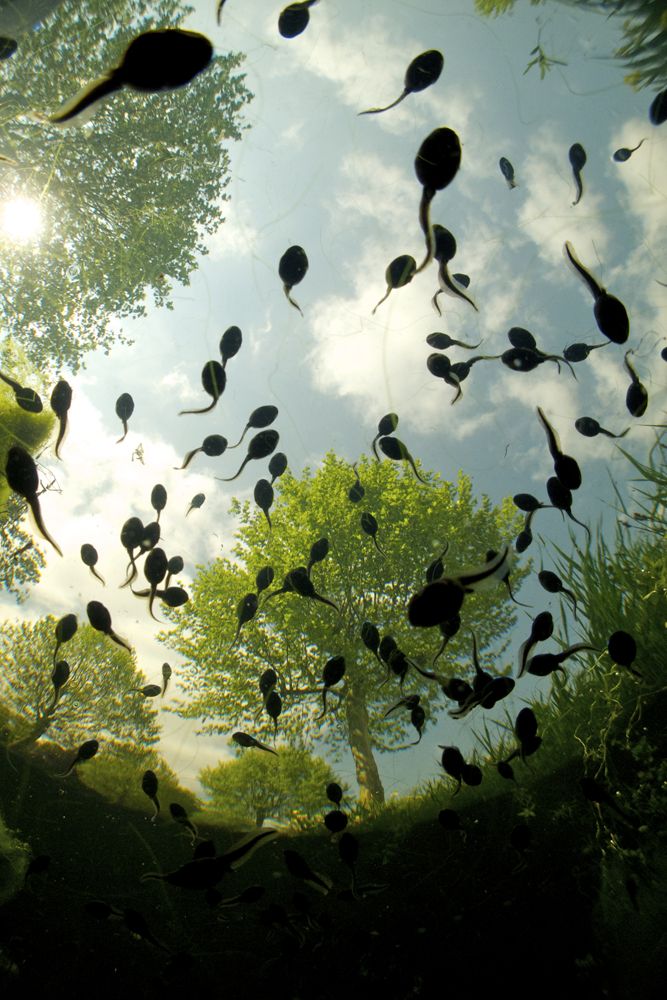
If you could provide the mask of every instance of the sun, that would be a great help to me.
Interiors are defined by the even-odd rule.
[[[38,240],[43,227],[43,219],[40,204],[36,201],[27,197],[20,196],[4,202],[0,206],[0,230],[9,241],[16,244],[24,244],[33,243]]]

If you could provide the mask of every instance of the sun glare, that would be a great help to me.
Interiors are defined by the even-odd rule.
[[[17,197],[3,203],[0,208],[0,228],[7,239],[13,243],[24,244],[35,242],[39,237],[43,225],[42,212],[39,203],[29,198],[23,197]]]

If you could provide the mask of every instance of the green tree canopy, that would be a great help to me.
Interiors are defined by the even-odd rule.
[[[198,778],[211,799],[213,806],[232,819],[248,822],[261,826],[265,819],[270,818],[288,822],[295,814],[311,817],[319,814],[327,804],[326,785],[337,780],[334,772],[324,760],[311,754],[304,748],[280,746],[278,756],[256,749],[242,750],[238,759],[220,762],[217,766],[202,769]]]
[[[186,696],[177,708],[184,717],[202,717],[204,731],[219,733],[241,728],[270,740],[273,728],[263,708],[257,682],[261,672],[270,667],[277,671],[283,707],[278,729],[289,738],[325,738],[334,749],[349,746],[354,757],[361,801],[382,801],[384,795],[373,751],[403,748],[415,735],[405,709],[383,719],[385,711],[402,694],[395,678],[382,687],[387,672],[359,640],[362,622],[373,621],[382,635],[390,633],[405,653],[423,666],[429,666],[440,645],[440,631],[410,628],[405,611],[409,598],[424,583],[426,566],[449,544],[445,565],[452,571],[482,563],[488,548],[498,549],[518,531],[517,514],[509,498],[495,509],[487,498],[473,499],[471,481],[461,472],[455,485],[432,473],[427,486],[418,483],[410,471],[392,463],[361,460],[357,467],[366,493],[361,503],[351,503],[346,494],[355,481],[350,465],[330,451],[315,474],[306,468],[301,480],[287,473],[279,480],[270,533],[258,508],[234,501],[231,510],[241,518],[233,560],[220,558],[198,571],[191,597],[171,632],[161,638],[187,660],[180,673]],[[437,664],[444,678],[463,670],[469,675],[472,628],[488,667],[488,648],[503,636],[516,619],[504,588],[500,587],[466,598],[461,630]],[[308,562],[310,545],[326,535],[331,553],[311,571],[316,591],[333,601],[341,611],[291,593],[263,600],[257,616],[241,629],[239,642],[230,650],[237,623],[236,606],[244,594],[255,590],[255,574],[265,564],[274,567],[276,590],[289,570]],[[443,705],[439,686],[410,669],[403,693],[419,693],[430,722]],[[345,656],[346,677],[329,692],[326,717],[318,719],[322,710],[322,670],[329,656]],[[373,513],[379,525],[377,539],[385,554],[381,555],[359,525],[362,509]],[[497,668],[503,646],[494,651]],[[524,572],[514,574],[514,588]]]
[[[60,646],[57,659],[68,661],[71,673],[54,706],[55,691],[53,681],[56,617],[48,616],[35,622],[4,622],[0,636],[0,702],[7,714],[8,742],[26,746],[45,736],[67,748],[93,738],[124,744],[138,743],[148,748],[158,741],[157,712],[144,697],[133,689],[141,686],[144,680],[137,667],[136,658],[87,624],[79,626],[74,638]]]
[[[0,196],[4,203],[21,196],[39,202],[46,222],[37,244],[17,246],[0,236],[0,318],[3,328],[24,346],[30,361],[52,373],[67,366],[76,372],[87,351],[100,347],[108,353],[114,341],[126,341],[111,320],[145,315],[148,293],[158,305],[170,305],[171,280],[187,284],[198,254],[205,253],[203,237],[220,227],[230,160],[223,141],[241,138],[240,111],[251,96],[236,70],[242,61],[241,54],[217,54],[204,72],[178,91],[147,95],[124,89],[100,104],[91,123],[64,128],[35,120],[29,112],[51,114],[84,85],[118,64],[131,39],[149,29],[178,25],[190,10],[178,0],[110,0],[102,5],[92,0],[65,0],[37,31],[26,36],[14,56],[0,64],[1,152],[17,164],[2,163]]]

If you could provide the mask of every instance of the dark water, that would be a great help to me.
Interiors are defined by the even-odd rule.
[[[665,971],[665,774],[664,631],[667,585],[664,539],[665,259],[667,151],[660,94],[667,86],[659,4],[517,3],[493,17],[493,5],[326,0],[288,12],[257,0],[179,4],[65,2],[0,7],[0,203],[2,633],[0,637],[0,984],[14,996],[40,989],[152,994],[191,988],[309,998],[347,995],[428,996],[470,988],[523,995],[656,996]]]

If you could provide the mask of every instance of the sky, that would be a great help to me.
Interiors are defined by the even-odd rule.
[[[667,276],[667,132],[648,123],[649,91],[636,93],[623,83],[624,68],[609,56],[619,43],[619,26],[612,20],[558,2],[535,8],[519,1],[513,14],[490,20],[476,16],[472,2],[430,0],[324,0],[311,8],[308,29],[298,38],[283,40],[276,29],[280,6],[263,0],[227,0],[219,27],[213,0],[197,4],[185,26],[207,34],[217,51],[244,51],[246,84],[255,97],[244,113],[249,127],[240,142],[228,142],[232,170],[224,216],[188,285],[174,288],[174,311],[149,308],[148,317],[123,325],[135,343],[88,359],[85,370],[72,379],[74,394],[62,464],[44,459],[63,491],[43,496],[43,519],[65,553],[77,553],[83,540],[96,544],[104,577],[121,580],[126,566],[117,536],[129,509],[150,521],[150,489],[161,481],[169,493],[167,513],[185,511],[194,493],[207,495],[202,509],[168,522],[167,550],[184,555],[186,587],[198,565],[232,550],[234,529],[229,499],[252,496],[255,469],[227,487],[211,478],[236,472],[240,453],[212,460],[199,455],[185,473],[174,470],[207,433],[237,438],[252,408],[269,402],[279,407],[280,444],[295,475],[332,449],[351,461],[367,451],[379,417],[391,410],[401,415],[401,438],[426,466],[454,479],[461,467],[494,503],[519,491],[544,495],[544,481],[553,472],[535,407],[541,406],[584,473],[585,488],[575,498],[578,518],[614,529],[612,478],[623,489],[632,471],[610,438],[584,439],[573,427],[577,416],[593,416],[612,431],[633,428],[621,444],[644,458],[655,433],[643,424],[664,422],[666,367],[659,357],[666,338]],[[549,363],[528,374],[512,373],[496,361],[476,364],[455,407],[452,389],[427,371],[427,334],[441,330],[492,355],[507,350],[510,326],[529,328],[544,351],[558,353],[571,342],[601,343],[590,294],[564,261],[565,240],[630,313],[632,361],[650,394],[649,408],[641,421],[628,416],[622,348],[610,345],[570,372]],[[470,275],[469,290],[480,310],[443,294],[441,318],[430,305],[438,277],[433,264],[370,313],[385,291],[384,269],[399,254],[424,255],[417,211],[421,191],[412,167],[418,148],[432,129],[447,125],[462,141],[462,168],[431,205],[432,220],[450,228],[459,246],[450,269]],[[0,614],[9,618],[64,614],[92,599],[104,600],[136,651],[147,682],[159,682],[162,661],[173,665],[177,692],[178,658],[158,643],[143,606],[124,591],[91,591],[90,573],[77,558],[60,559],[48,550],[46,568],[27,602],[17,607],[7,594],[0,599]],[[474,741],[475,713],[455,725],[445,715],[418,750],[381,758],[386,791],[402,793],[438,772],[436,743]],[[196,788],[197,771],[229,754],[226,737],[195,737],[196,724],[162,711],[162,751],[184,785]],[[177,410],[206,404],[199,380],[203,363],[217,356],[220,335],[231,324],[243,329],[243,349],[229,364],[227,391],[210,416],[178,417]],[[358,116],[358,111],[388,104],[400,94],[408,62],[431,47],[444,53],[444,69],[436,84],[381,115]],[[307,249],[309,273],[294,291],[303,316],[286,302],[277,273],[279,257],[294,243]],[[587,149],[583,196],[577,206],[568,153],[574,141]],[[113,403],[121,392],[131,392],[137,406],[123,444]],[[568,531],[550,511],[547,544],[539,551],[549,567],[549,543],[569,546]],[[524,73],[536,45],[560,61],[541,80],[537,66]],[[514,165],[517,187],[510,191],[497,165],[503,155]],[[612,152],[644,141],[626,163],[613,162]],[[344,757],[338,773],[353,786],[352,761]],[[468,352],[452,348],[451,360],[467,360]],[[557,610],[533,589],[524,593]],[[131,456],[142,445],[144,465]]]

